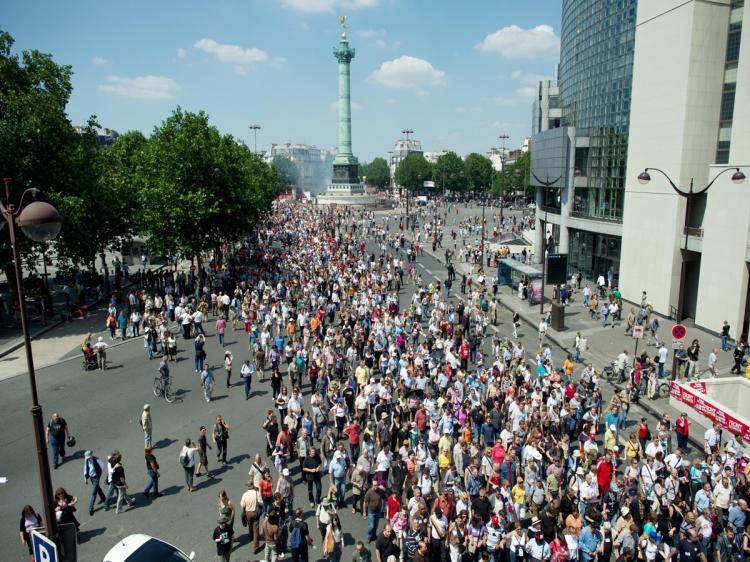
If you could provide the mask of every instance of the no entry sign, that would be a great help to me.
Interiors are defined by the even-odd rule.
[[[672,328],[671,333],[674,340],[680,340],[684,339],[687,334],[687,330],[685,326],[681,324],[677,324]]]

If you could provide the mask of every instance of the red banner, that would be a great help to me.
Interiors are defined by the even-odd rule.
[[[745,442],[750,441],[750,426],[739,420],[713,404],[707,401],[696,392],[705,393],[705,383],[696,382],[690,384],[690,389],[679,386],[674,380],[671,384],[670,393],[672,397],[689,406],[712,421],[718,423],[724,428],[735,434],[740,434]]]

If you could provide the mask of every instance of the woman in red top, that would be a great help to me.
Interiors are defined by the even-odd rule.
[[[675,423],[675,427],[677,442],[677,446],[684,451],[687,447],[688,443],[689,431],[689,421],[686,413],[682,413],[677,419]]]
[[[263,506],[263,513],[266,517],[273,504],[273,484],[270,470],[266,469],[263,473],[262,479],[259,483],[259,490],[261,494]]]

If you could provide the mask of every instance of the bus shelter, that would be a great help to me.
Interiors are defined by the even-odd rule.
[[[529,265],[514,259],[501,259],[498,268],[498,283],[501,285],[506,285],[517,291],[522,282],[527,289],[526,293],[529,304],[537,304],[541,301],[542,285],[542,272]]]

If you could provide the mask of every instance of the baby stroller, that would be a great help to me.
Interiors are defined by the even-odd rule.
[[[93,353],[89,354],[83,351],[83,356],[82,367],[83,371],[89,371],[98,369],[98,365],[96,357]]]

